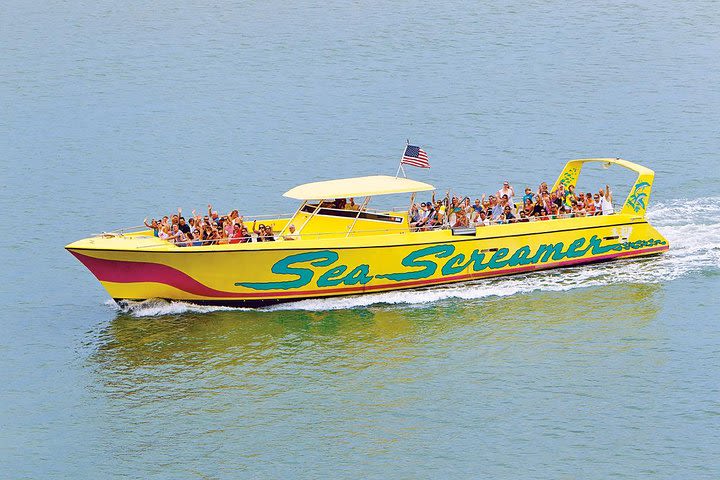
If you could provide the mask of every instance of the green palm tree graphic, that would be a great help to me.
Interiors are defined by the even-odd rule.
[[[650,187],[650,183],[646,182],[641,182],[636,184],[632,192],[628,198],[627,202],[630,207],[633,208],[636,213],[643,209],[643,211],[646,207],[646,198],[649,196],[643,191],[647,188]]]

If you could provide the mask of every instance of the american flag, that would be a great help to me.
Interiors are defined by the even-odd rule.
[[[430,166],[427,153],[419,147],[411,145],[407,145],[403,156],[400,164],[405,164],[413,166],[420,168],[430,168]]]

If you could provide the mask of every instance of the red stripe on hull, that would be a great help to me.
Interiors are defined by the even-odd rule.
[[[263,292],[249,293],[229,292],[213,289],[199,282],[183,272],[166,265],[148,262],[137,262],[101,259],[81,254],[75,251],[70,252],[80,261],[101,281],[121,283],[149,282],[162,283],[194,295],[213,298],[235,298],[244,299],[277,298],[281,297],[298,299],[348,294],[436,285],[460,281],[515,274],[561,267],[565,267],[662,252],[668,250],[668,245],[644,249],[537,265],[519,267],[508,269],[450,276],[433,279],[402,282],[391,284],[317,290],[309,290],[286,292]]]
[[[225,292],[208,287],[181,271],[167,265],[148,262],[137,262],[101,259],[81,254],[71,250],[72,254],[80,261],[101,281],[121,283],[153,282],[163,283],[184,291],[201,296],[212,297],[239,297],[243,295],[230,292]]]

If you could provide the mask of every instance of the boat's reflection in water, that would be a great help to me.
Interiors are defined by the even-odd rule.
[[[168,380],[177,386],[184,379],[199,387],[196,382],[207,376],[203,388],[250,385],[254,378],[266,382],[269,376],[298,375],[302,377],[388,367],[431,357],[442,359],[468,352],[468,359],[480,362],[527,361],[534,356],[542,356],[552,349],[572,348],[578,353],[594,351],[634,348],[633,338],[651,339],[659,333],[648,327],[657,313],[662,300],[662,286],[657,284],[629,284],[592,287],[560,292],[540,292],[470,301],[457,299],[421,306],[378,305],[359,309],[318,312],[297,310],[261,311],[220,311],[209,313],[139,318],[120,313],[97,337],[98,347],[91,360],[101,377],[115,386],[133,389],[133,384]]]

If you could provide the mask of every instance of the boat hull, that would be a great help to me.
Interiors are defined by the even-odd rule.
[[[377,236],[369,238],[340,238],[310,241],[292,241],[208,247],[147,249],[98,241],[91,244],[81,241],[67,247],[97,278],[114,300],[143,300],[151,298],[178,300],[201,304],[255,307],[298,300],[421,288],[493,277],[659,254],[669,249],[668,241],[642,218],[623,215],[612,215],[490,226],[455,234],[449,230]]]

